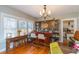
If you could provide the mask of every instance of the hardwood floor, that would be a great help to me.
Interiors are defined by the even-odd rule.
[[[11,51],[7,52],[3,52],[0,54],[48,54],[49,50],[49,47],[39,45],[35,45],[33,44],[27,43],[26,46],[19,47],[11,50]]]

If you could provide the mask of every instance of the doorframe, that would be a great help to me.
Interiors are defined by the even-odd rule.
[[[74,34],[77,29],[77,18],[67,18],[65,19],[61,19],[61,24],[60,22],[61,29],[60,30],[61,34],[60,32],[61,35],[60,42],[63,42],[64,38],[63,40],[63,21],[68,20],[74,20],[74,26],[75,30],[74,28]]]

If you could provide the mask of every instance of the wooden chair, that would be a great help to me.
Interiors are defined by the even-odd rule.
[[[35,33],[31,33],[30,37],[33,38],[37,38],[36,34]]]
[[[38,38],[39,42],[40,42],[44,43],[49,44],[50,42],[49,38],[47,37],[43,34],[38,34]]]
[[[37,40],[37,35],[35,33],[31,33],[29,37],[30,41],[31,42],[35,40],[36,38]]]

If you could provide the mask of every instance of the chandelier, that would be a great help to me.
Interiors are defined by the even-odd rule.
[[[47,18],[50,17],[51,11],[47,9],[47,5],[44,5],[43,8],[42,12],[41,10],[40,13],[41,17],[45,20],[49,19]]]

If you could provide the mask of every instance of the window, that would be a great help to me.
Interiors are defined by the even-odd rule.
[[[4,28],[4,39],[9,36],[13,37],[17,36],[17,20],[15,18],[5,17],[3,18]]]
[[[19,35],[23,35],[27,34],[27,22],[23,20],[19,20],[18,23],[18,30],[21,30],[21,34]]]
[[[21,30],[21,34],[19,35],[23,35],[28,33],[32,31],[33,29],[33,23],[32,22],[28,22],[21,18],[19,18],[13,17],[5,14],[1,14],[3,15],[0,17],[2,17],[0,23],[1,24],[0,27],[1,25],[0,32],[0,36],[1,34],[0,38],[1,39],[0,42],[1,47],[0,45],[0,51],[4,51],[6,48],[6,38],[9,37],[14,37],[18,35],[17,31],[20,30]],[[11,43],[11,47],[14,47],[12,45],[14,44]],[[21,19],[23,20],[20,20]]]
[[[2,16],[1,23],[1,32],[0,30],[1,38],[0,36],[1,40],[0,43],[1,41],[0,46],[1,44],[0,48],[0,51],[2,51],[6,50],[6,38],[9,36],[13,37],[17,35],[17,20],[14,18],[6,16]],[[12,48],[12,45],[11,46]]]
[[[32,22],[28,22],[28,32],[29,34],[32,30],[33,32],[33,23]]]

